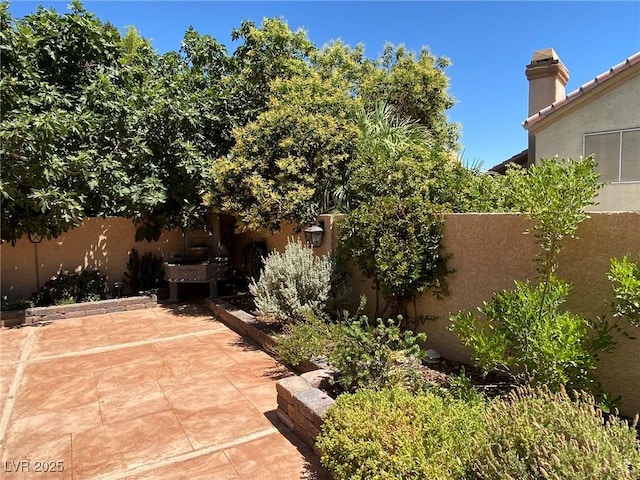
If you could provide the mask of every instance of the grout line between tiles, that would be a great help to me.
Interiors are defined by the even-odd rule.
[[[190,460],[201,456],[217,452],[274,434],[280,432],[274,427],[269,428],[220,444],[211,446],[190,452],[171,457],[141,466],[132,468],[116,474],[107,474],[95,477],[93,480],[121,480],[126,479],[126,477],[149,472],[153,470],[184,461]]]
[[[0,445],[4,445],[5,436],[9,421],[14,408],[19,387],[22,381],[23,376],[28,357],[37,339],[35,330],[31,330],[25,339],[21,350],[20,359],[17,364],[16,371],[13,377],[11,385],[7,396],[7,400],[2,411],[2,416],[0,420]]]
[[[148,340],[143,340],[101,347],[98,347],[79,351],[39,357],[32,360],[31,363],[50,360],[75,357],[120,350],[122,349],[148,345],[157,343],[166,342],[192,337],[196,337],[212,335],[228,329],[224,326],[218,329],[195,333],[186,333],[168,337],[157,338]]]

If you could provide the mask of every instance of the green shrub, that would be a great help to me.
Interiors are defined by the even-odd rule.
[[[461,479],[470,467],[475,452],[483,442],[485,434],[482,413],[485,407],[482,402],[469,403],[424,392],[417,394],[412,394],[402,389],[396,388],[378,391],[361,390],[354,394],[341,395],[328,412],[316,445],[322,452],[322,462],[329,470],[335,480],[383,479],[392,480],[448,480]]]
[[[375,197],[349,213],[341,224],[340,229],[342,235],[340,248],[345,250],[345,255],[355,263],[365,275],[373,280],[376,289],[381,293],[393,310],[408,319],[407,306],[410,299],[423,292],[430,291],[439,296],[447,292],[445,277],[448,272],[446,265],[447,256],[443,254],[441,245],[443,221],[441,217],[433,212],[434,208],[419,197],[404,199],[393,197]],[[376,304],[376,316],[381,313]]]
[[[284,327],[284,331],[282,335],[278,336],[274,351],[283,362],[290,365],[298,365],[306,360],[311,360],[320,357],[325,356],[330,349],[333,339],[337,335],[336,331],[339,327],[334,324],[327,323],[315,316],[310,314],[303,320],[294,324],[289,324]]]
[[[164,276],[163,260],[162,256],[158,256],[148,252],[141,257],[135,249],[131,249],[127,266],[127,271],[124,276],[124,281],[131,288],[134,293],[158,288]]]
[[[426,335],[422,333],[415,334],[410,330],[400,329],[401,317],[396,321],[378,319],[370,324],[368,317],[363,315],[356,319],[347,319],[337,328],[328,353],[328,362],[339,370],[338,382],[343,389],[351,391],[361,388],[371,388],[378,389],[388,386],[401,386],[411,389],[416,389],[422,385],[422,376],[418,369],[420,362],[424,355],[419,343],[426,341]]]
[[[565,383],[575,387],[583,387],[589,384],[597,358],[594,351],[601,347],[595,344],[586,320],[582,316],[558,309],[564,303],[569,292],[569,285],[553,276],[549,282],[533,286],[530,282],[517,282],[514,290],[497,292],[491,300],[478,309],[480,315],[470,312],[462,312],[452,316],[452,331],[458,335],[464,344],[473,348],[476,363],[486,373],[494,369],[509,374],[517,383],[535,385],[547,385],[556,390]]]
[[[64,271],[58,274],[48,281],[33,295],[32,300],[35,306],[44,306],[64,304],[101,300],[109,298],[109,288],[105,277],[100,274],[98,270],[83,270],[79,272],[72,272]]]
[[[6,311],[23,310],[34,306],[33,301],[29,299],[19,299],[9,300],[7,295],[2,296],[2,301],[0,305],[0,311]]]
[[[313,250],[303,245],[300,240],[294,241],[290,240],[282,254],[275,251],[269,254],[265,260],[261,276],[257,281],[253,280],[249,286],[250,292],[254,295],[257,313],[263,320],[279,322],[294,322],[302,320],[307,312],[312,312],[320,316],[324,313],[330,300],[331,290],[331,281],[334,265],[329,255],[319,256],[314,255]]]
[[[614,316],[625,318],[634,326],[640,327],[640,265],[631,261],[630,257],[626,256],[621,260],[614,258],[611,259],[611,268],[607,278],[612,282],[615,298],[612,307],[614,312]]]
[[[640,478],[640,450],[637,442],[635,429],[613,416],[605,421],[601,411],[594,407],[594,399],[584,393],[574,401],[563,390],[557,393],[521,387],[510,394],[508,399],[493,402],[485,415],[487,439],[482,443],[475,460],[474,471],[478,478],[489,480],[528,479],[585,480],[631,480]]]

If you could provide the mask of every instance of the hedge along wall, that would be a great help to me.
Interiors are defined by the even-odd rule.
[[[9,243],[3,243],[0,247],[1,273],[1,293],[11,299],[28,298],[37,289],[36,272],[36,248],[39,268],[39,280],[41,286],[59,271],[66,270],[72,271],[81,268],[95,268],[108,277],[110,283],[121,280],[127,265],[130,249],[135,248],[140,254],[151,252],[157,255],[163,254],[166,259],[182,249],[182,238],[180,230],[165,231],[157,242],[135,242],[135,226],[130,219],[112,217],[110,218],[87,218],[80,227],[72,230],[55,239],[49,240],[44,239],[40,244],[32,244],[25,235],[13,246]]]
[[[533,236],[522,233],[533,224],[518,214],[447,214],[444,219],[444,250],[452,256],[447,265],[456,271],[447,277],[450,295],[439,300],[430,294],[423,295],[416,303],[418,315],[436,316],[437,320],[424,323],[419,329],[427,333],[427,348],[435,348],[447,358],[460,361],[471,362],[471,353],[448,329],[450,315],[462,309],[472,310],[489,300],[494,292],[512,288],[515,280],[523,280],[536,277],[536,265],[533,260],[535,254],[540,250]],[[561,254],[558,275],[574,285],[566,306],[571,310],[591,318],[597,315],[611,315],[606,301],[612,301],[612,287],[606,275],[610,267],[610,258],[631,255],[636,262],[640,259],[640,212],[623,212],[619,213],[593,213],[579,226],[578,239],[565,238],[565,247]],[[603,354],[599,366],[599,376],[604,390],[623,399],[622,413],[632,416],[640,410],[640,330],[629,327],[628,331],[639,338],[631,341],[620,334],[617,349],[611,354]],[[360,294],[366,295],[368,313],[372,315],[375,305],[375,292],[370,281],[354,270],[352,284],[355,304]],[[240,238],[246,242],[250,238],[265,238],[269,249],[282,251],[293,231],[293,227],[287,225],[279,234],[245,234]],[[337,227],[340,217],[322,216],[330,227],[321,249],[315,249],[318,254],[327,253],[338,241]]]

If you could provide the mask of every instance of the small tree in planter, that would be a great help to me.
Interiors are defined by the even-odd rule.
[[[610,334],[612,327],[604,320],[591,321],[581,316],[560,309],[570,291],[570,285],[556,276],[559,254],[563,246],[562,241],[566,236],[575,237],[578,224],[587,217],[584,209],[593,203],[593,199],[600,187],[593,157],[577,161],[542,160],[541,165],[532,167],[526,174],[513,177],[512,190],[513,200],[527,216],[535,221],[534,227],[525,233],[534,233],[542,250],[536,257],[538,276],[535,282],[517,282],[514,290],[498,292],[476,312],[461,312],[453,316],[451,330],[459,336],[464,344],[472,348],[478,365],[486,372],[497,370],[507,373],[517,382],[535,385],[546,385],[557,390],[563,383],[576,388],[587,387],[592,381],[591,374],[595,369],[598,352],[610,351],[615,344]]]
[[[376,289],[388,302],[381,312],[376,304],[376,316],[382,316],[390,305],[393,313],[408,317],[408,303],[417,295],[428,290],[439,296],[447,293],[445,277],[448,272],[446,265],[446,256],[441,253],[442,219],[419,197],[404,199],[393,197],[375,198],[363,204],[349,214],[341,225],[342,239],[341,247],[367,277],[372,278]]]

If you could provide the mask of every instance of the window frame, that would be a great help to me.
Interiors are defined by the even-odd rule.
[[[617,133],[619,137],[618,148],[618,180],[605,182],[612,184],[631,184],[640,183],[640,178],[637,180],[620,180],[622,169],[622,141],[624,132],[635,131],[640,131],[640,127],[634,127],[630,128],[618,129],[613,130],[584,133],[582,143],[582,153],[583,157],[587,157],[586,148],[586,141],[587,137]],[[596,157],[596,163],[598,160]]]

